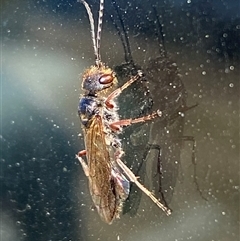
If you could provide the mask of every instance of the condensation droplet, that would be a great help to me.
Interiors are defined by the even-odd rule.
[[[27,211],[28,210],[32,209],[31,208],[31,207],[28,203],[26,206]]]
[[[20,221],[16,221],[16,225],[19,225],[17,226],[21,225],[21,222]]]

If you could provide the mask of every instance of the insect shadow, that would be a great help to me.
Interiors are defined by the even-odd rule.
[[[130,11],[135,11],[135,6],[130,6],[127,12],[125,5],[121,7],[116,1],[112,1],[112,6],[115,13],[115,17],[109,16],[116,29],[124,49],[125,63],[115,66],[114,70],[118,76],[119,84],[124,83],[129,76],[134,76],[140,68],[144,74],[144,79],[127,89],[123,95],[119,97],[119,109],[120,115],[134,117],[148,114],[155,109],[160,109],[163,113],[164,118],[160,120],[155,120],[150,123],[141,123],[136,126],[127,128],[122,136],[124,148],[126,153],[125,160],[134,173],[139,176],[146,186],[168,207],[171,200],[178,176],[180,163],[180,157],[183,141],[191,141],[193,146],[192,153],[192,162],[195,163],[195,141],[193,137],[184,135],[185,112],[197,105],[188,107],[186,103],[187,99],[187,92],[180,76],[177,65],[172,59],[166,50],[163,30],[159,15],[154,5],[149,13],[143,12],[139,15],[139,19],[146,19],[148,27],[140,26],[140,32],[150,28],[153,32],[158,43],[158,52],[157,57],[151,58],[142,66],[138,65],[134,60],[132,55],[129,37],[126,30],[127,26],[126,14],[131,15]],[[138,210],[141,198],[141,193],[135,185],[131,185],[131,191],[125,203],[123,213],[128,213],[133,217]],[[194,164],[194,182],[200,192],[196,178],[196,167]],[[142,6],[138,9],[144,9]]]

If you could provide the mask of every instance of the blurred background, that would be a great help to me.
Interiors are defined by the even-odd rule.
[[[134,62],[141,67],[149,78],[149,87],[153,104],[150,109],[162,108],[161,89],[169,91],[161,77],[163,67],[168,72],[166,61],[176,68],[169,70],[179,85],[184,85],[183,94],[188,107],[198,103],[197,107],[185,112],[181,122],[176,121],[163,123],[157,121],[144,127],[140,125],[135,133],[133,128],[131,134],[126,130],[122,136],[124,146],[129,144],[134,151],[125,150],[131,154],[140,169],[141,177],[146,186],[154,190],[158,159],[150,151],[145,153],[140,147],[147,144],[157,144],[163,150],[162,157],[163,167],[166,172],[166,186],[170,189],[169,205],[174,213],[168,218],[144,195],[134,202],[134,198],[127,204],[136,206],[136,212],[127,212],[110,226],[101,221],[96,211],[92,211],[92,202],[89,194],[87,179],[74,155],[84,148],[77,108],[81,89],[81,75],[85,69],[94,63],[94,58],[88,17],[82,3],[72,0],[33,1],[35,0],[9,1],[2,0],[1,5],[1,147],[0,191],[1,215],[0,240],[10,241],[107,240],[195,240],[237,240],[239,236],[239,97],[240,28],[239,1],[229,0],[210,1],[206,0],[132,1],[122,1],[116,4],[122,16],[129,38]],[[122,44],[110,16],[116,20],[117,15],[110,1],[106,1],[101,46],[102,60],[111,67],[121,66],[124,62],[124,53]],[[174,141],[181,131],[180,139],[187,135],[196,139],[196,175],[200,189],[207,200],[203,198],[194,183],[194,167],[192,161],[192,142]],[[167,103],[175,103],[180,106],[177,100],[181,97],[180,90],[175,98],[169,95],[163,106],[175,114],[179,109]],[[161,23],[164,40],[164,45],[167,55],[162,55],[156,18]],[[132,92],[126,92],[120,100],[123,105],[122,110],[131,108],[127,104]],[[96,20],[99,7],[98,0],[89,2]],[[155,61],[161,54],[160,68],[151,63]],[[148,139],[138,145],[144,135]]]

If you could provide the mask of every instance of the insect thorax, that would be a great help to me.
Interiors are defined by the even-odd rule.
[[[93,96],[88,96],[90,95],[86,96],[85,96],[80,99],[78,109],[78,113],[80,117],[82,124],[87,128],[90,124],[90,122],[92,118],[95,114],[99,114],[99,109],[101,106],[101,102],[97,100],[97,98]]]

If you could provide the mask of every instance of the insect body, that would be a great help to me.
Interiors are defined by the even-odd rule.
[[[149,115],[133,119],[129,119],[119,120],[118,110],[116,99],[123,91],[136,81],[140,80],[142,76],[142,72],[140,71],[123,85],[117,89],[117,79],[113,71],[102,63],[100,57],[100,40],[104,1],[100,0],[100,5],[97,36],[95,39],[94,22],[91,10],[88,4],[83,0],[81,0],[85,7],[89,16],[93,42],[94,51],[96,59],[95,65],[86,70],[83,76],[82,86],[84,93],[80,100],[78,111],[82,123],[86,150],[80,151],[77,156],[89,181],[90,194],[98,212],[104,222],[111,224],[114,219],[119,218],[122,210],[123,203],[128,196],[130,187],[129,182],[133,182],[147,195],[168,215],[172,212],[165,206],[147,189],[141,184],[133,173],[121,160],[124,153],[122,149],[121,141],[117,135],[122,132],[122,128],[134,124],[151,120],[162,115],[161,111],[156,111]],[[86,155],[87,163],[82,157]]]

